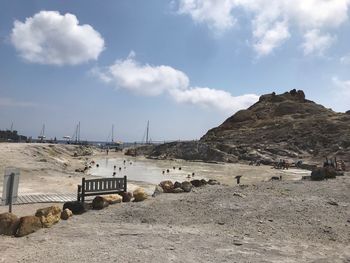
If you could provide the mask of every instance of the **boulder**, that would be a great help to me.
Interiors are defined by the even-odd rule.
[[[202,184],[201,180],[196,180],[198,179],[190,181],[191,183],[194,187],[198,187],[203,186],[203,182]]]
[[[321,167],[323,168],[318,168],[314,169],[311,173],[311,180],[318,181],[320,181],[326,179],[331,179],[336,177],[337,173],[335,169],[336,168],[330,167]]]
[[[37,210],[35,216],[39,218],[41,222],[43,227],[48,228],[55,224],[60,220],[61,212],[61,208],[55,205],[56,206],[52,206],[40,209]]]
[[[182,193],[185,191],[183,189],[179,187],[180,188],[174,188],[172,193]]]
[[[122,202],[130,202],[133,197],[132,193],[130,192],[123,192],[119,194],[122,196]]]
[[[174,183],[174,188],[181,188],[181,183],[177,181]]]
[[[210,185],[220,185],[220,181],[219,183],[218,181],[213,179],[209,179],[207,183]]]
[[[208,182],[204,179],[199,180],[201,181],[202,185],[206,185],[207,183]]]
[[[144,189],[142,188],[137,188],[133,193],[134,198],[134,202],[138,202],[143,201],[148,198],[148,196]]]
[[[19,221],[19,225],[17,231],[15,235],[17,237],[22,237],[30,234],[33,233],[42,228],[42,224],[40,218],[35,216],[24,216],[26,217],[21,217]]]
[[[2,213],[4,214],[0,214],[0,235],[6,235],[10,236],[15,235],[17,229],[19,224],[19,220],[17,216],[11,213]]]
[[[154,194],[153,192],[152,197],[155,197],[163,193],[164,193],[163,188],[161,186],[157,185],[155,187]]]
[[[123,197],[121,195],[117,194],[113,194],[111,195],[107,195],[102,197],[110,204],[112,204],[121,203],[123,199]]]
[[[181,190],[182,188],[184,192],[189,192],[191,191],[193,186],[190,182],[186,181],[185,181],[181,183]]]
[[[63,220],[67,220],[73,215],[72,211],[67,208],[65,209],[61,212],[61,219]]]
[[[64,211],[67,208],[72,211],[73,214],[76,215],[82,214],[86,212],[87,210],[86,205],[83,203],[78,201],[74,201],[72,202],[68,202],[64,203],[63,208]]]
[[[168,181],[163,181],[159,184],[165,193],[170,193],[172,192],[174,188],[174,184],[171,181],[167,180]]]
[[[109,206],[109,205],[108,201],[103,197],[101,196],[97,196],[93,199],[92,204],[92,208],[96,210],[100,210]]]

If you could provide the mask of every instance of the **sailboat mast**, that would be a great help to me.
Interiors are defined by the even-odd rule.
[[[112,125],[112,136],[111,141],[113,144],[114,140],[114,125]]]
[[[150,143],[149,142],[149,119],[147,123],[146,137],[146,144]]]

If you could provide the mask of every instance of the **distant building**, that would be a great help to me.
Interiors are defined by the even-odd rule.
[[[4,131],[0,130],[0,142],[14,142],[27,141],[27,137],[26,136],[18,135],[18,132],[16,131],[12,131],[8,130]]]

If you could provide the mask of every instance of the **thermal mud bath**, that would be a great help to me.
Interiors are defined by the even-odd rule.
[[[92,210],[80,215],[75,215],[67,221],[61,221],[50,228],[44,228],[23,238],[0,236],[0,262],[47,262],[48,257],[52,263],[67,261],[74,262],[188,262],[350,262],[350,178],[348,173],[333,180],[317,181],[298,180],[304,174],[298,174],[298,170],[285,171],[272,169],[268,166],[229,165],[193,163],[182,161],[153,161],[140,158],[134,159],[113,153],[109,154],[108,164],[104,165],[106,155],[91,148],[91,152],[79,152],[74,155],[79,149],[74,146],[54,145],[0,144],[0,170],[2,174],[5,166],[19,164],[21,169],[20,190],[27,193],[48,192],[76,192],[76,187],[82,177],[93,178],[93,176],[74,171],[83,167],[86,161],[100,162],[99,168],[91,168],[91,174],[106,172],[112,177],[115,164],[118,176],[119,164],[128,159],[133,163],[127,165],[124,173],[131,179],[130,187],[141,186],[150,186],[159,179],[166,180],[186,180],[189,173],[194,172],[196,178],[217,179],[222,185],[206,186],[195,188],[189,193],[171,194],[164,194],[139,202],[123,203],[112,205],[102,210]],[[14,213],[20,215],[34,215],[36,209],[45,207],[50,204],[14,205]],[[234,177],[239,174],[243,175],[241,185],[236,185]],[[273,176],[278,176],[283,173],[282,181],[268,181]],[[148,176],[146,180],[139,176],[141,172]],[[169,175],[161,173],[165,169],[169,169]],[[0,212],[6,212],[7,208],[2,206]],[[176,172],[170,169],[177,168]]]

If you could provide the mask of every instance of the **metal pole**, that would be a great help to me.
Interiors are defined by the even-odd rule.
[[[8,195],[9,209],[9,213],[12,213],[12,200],[13,190],[14,180],[15,174],[13,173],[11,173],[9,179],[10,180],[9,183],[9,191]]]

